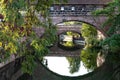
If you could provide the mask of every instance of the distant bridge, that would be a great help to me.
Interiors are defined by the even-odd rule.
[[[82,26],[80,25],[58,25],[57,28],[57,33],[58,35],[65,32],[69,31],[78,32],[76,33],[81,33],[80,30]]]

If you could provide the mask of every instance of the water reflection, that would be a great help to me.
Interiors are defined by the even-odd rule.
[[[76,72],[78,72],[80,65],[81,62],[79,61],[81,61],[79,56],[77,57],[66,57],[66,59],[67,59],[69,63],[69,67],[70,71],[68,71],[72,74]]]
[[[43,64],[47,66],[48,68],[49,69],[54,72],[61,75],[70,76],[78,76],[86,74],[96,69],[96,68],[101,66],[105,61],[105,59],[106,55],[100,50],[95,47],[91,46],[86,46],[85,49],[84,47],[82,51],[81,49],[80,56],[75,56],[63,57],[47,56],[43,58]]]
[[[45,65],[52,71],[58,74],[68,76],[77,76],[87,74],[89,72],[84,66],[81,60],[80,61],[80,57],[52,57],[48,56],[50,57],[47,56],[45,57],[44,58],[44,62],[43,60],[44,65]]]

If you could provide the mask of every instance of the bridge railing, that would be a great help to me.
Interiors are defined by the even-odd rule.
[[[91,15],[91,12],[95,10],[102,9],[103,9],[104,5],[84,5],[80,4],[82,5],[54,5],[50,7],[50,15],[51,17],[58,16],[78,16],[87,15]]]

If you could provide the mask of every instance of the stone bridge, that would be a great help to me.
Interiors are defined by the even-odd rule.
[[[73,31],[79,33],[80,33],[80,30],[82,26],[80,25],[58,25],[57,28],[57,33],[58,35],[67,31]]]
[[[80,56],[81,50],[84,48],[82,47],[81,47],[75,50],[66,50],[59,47],[59,44],[58,46],[56,42],[56,44],[50,48],[48,49],[50,49],[50,53],[46,55],[49,56],[60,56],[58,57],[63,56]]]
[[[68,0],[68,2],[64,4],[55,4],[55,3],[51,6],[49,10],[50,10],[50,18],[52,19],[52,23],[55,25],[56,25],[63,22],[70,21],[78,21],[82,22],[87,23],[94,26],[94,27],[105,35],[105,32],[103,32],[107,29],[103,29],[102,30],[101,25],[106,21],[107,17],[102,15],[97,17],[93,16],[92,13],[93,11],[103,9],[109,1],[112,1],[110,0],[101,0],[103,1],[95,0],[96,1],[92,0],[88,1],[84,0]],[[39,17],[41,17],[40,15]]]
[[[66,25],[66,27],[59,26],[58,25],[59,23],[69,21],[78,21],[87,23],[94,26],[97,30],[101,31],[104,35],[106,35],[104,31],[107,29],[103,29],[100,27],[107,18],[106,17],[101,15],[101,16],[96,17],[91,14],[92,11],[102,9],[105,7],[107,2],[112,1],[110,0],[75,0],[68,0],[70,1],[66,4],[53,4],[50,8],[50,17],[54,25],[58,26],[57,32],[59,34],[65,31],[69,30],[79,32],[80,27],[70,26],[69,29]],[[33,76],[29,76],[29,74],[27,79],[27,76],[25,80],[34,80],[32,78],[36,77],[36,80],[97,80],[110,80],[111,77],[115,77],[112,79],[119,80],[120,80],[120,65],[118,65],[119,63],[114,64],[109,62],[104,62],[106,63],[102,66],[98,68],[94,71],[88,74],[82,76],[74,77],[62,76],[51,71],[44,66],[38,61],[38,65],[35,70]],[[2,66],[4,67],[0,67],[0,80],[23,80],[25,79],[19,79],[24,75],[21,70],[21,63],[23,59],[21,58],[16,58],[16,59],[4,65]],[[42,28],[36,28],[35,31],[36,31],[38,36],[41,37],[44,33],[44,29]],[[64,54],[63,54],[56,52],[56,54],[50,54],[53,56],[68,56]],[[68,52],[67,54],[73,55],[72,51],[66,51]],[[80,50],[76,51],[74,55],[79,55],[79,51]],[[42,16],[40,15],[38,15],[38,16],[40,20]],[[63,53],[62,50],[61,52]],[[117,79],[116,77],[117,75]],[[48,55],[49,57],[49,54]]]
[[[91,25],[101,32],[105,37],[106,35],[105,33],[106,29],[102,29],[101,26],[105,21],[107,18],[107,17],[102,15],[97,17],[96,17],[92,15],[92,11],[103,9],[106,5],[103,1],[103,3],[91,3],[85,4],[87,3],[83,1],[82,5],[81,3],[74,4],[74,1],[70,0],[70,4],[68,1],[68,4],[64,4],[58,5],[60,4],[54,4],[50,7],[49,12],[50,10],[50,16],[49,16],[51,19],[53,24],[56,25],[57,29],[57,35],[58,35],[64,32],[69,31],[74,31],[80,33],[80,30],[82,26],[80,25],[75,25],[71,26],[65,25],[59,25],[59,23],[61,23],[69,21],[77,21],[87,23]],[[50,55],[60,55],[58,56],[62,55],[60,56],[65,55],[70,55],[70,56],[72,55],[73,57],[73,53],[75,55],[79,55],[80,51],[81,50],[72,51],[74,52],[70,51],[66,51],[61,49],[57,46],[54,46],[54,49],[53,47],[49,50],[51,50],[51,53],[55,53]],[[42,36],[43,32],[44,34],[44,29],[40,28],[38,29],[36,29],[37,35]],[[39,14],[38,16],[40,20],[44,18],[41,17],[43,16]],[[76,1],[78,0],[74,0]],[[67,54],[64,54],[65,53]]]
[[[49,47],[50,51],[50,54],[46,55],[49,56],[79,56],[82,48],[84,47],[81,47],[81,48],[74,50],[67,50],[61,49],[57,42],[50,48]],[[67,31],[71,31],[75,32],[80,33],[80,30],[82,26],[80,25],[58,25],[57,28],[57,35],[61,35],[59,34],[63,33]]]
[[[92,15],[92,13],[93,11],[103,9],[109,1],[112,1],[110,0],[105,1],[107,0],[100,1],[96,0],[97,1],[91,0],[92,1],[80,0],[68,0],[68,3],[64,4],[58,4],[54,3],[50,8],[49,10],[50,14],[50,16],[49,16],[51,19],[53,24],[57,26],[58,26],[59,23],[70,21],[77,21],[87,23],[93,26],[98,30],[104,34],[105,35],[106,35],[105,33],[106,29],[102,29],[101,26],[105,21],[106,21],[107,17],[102,15],[97,17]],[[42,15],[40,14],[38,14],[38,18],[41,20],[43,20]],[[68,29],[67,27],[66,30]],[[59,30],[59,26],[58,29]],[[71,28],[70,26],[69,28]],[[57,32],[59,33],[59,31]]]
[[[80,33],[80,30],[82,26],[80,25],[56,25],[57,29],[57,35],[58,35],[67,31],[71,31],[75,32]],[[41,37],[44,33],[44,28],[40,27],[36,27],[38,28],[34,28],[35,31],[38,36]]]
[[[61,17],[51,17],[51,18],[53,22],[53,24],[57,25],[58,24],[62,22],[71,21],[78,21],[90,24],[91,25],[101,32],[105,35],[104,29],[101,28],[101,25],[105,22],[106,18],[107,17],[103,16],[95,17],[91,15],[92,16],[88,15],[90,16],[86,15],[87,16],[83,15],[82,16],[72,17],[74,16],[64,17],[65,16]],[[74,28],[75,28],[75,27],[74,26]]]

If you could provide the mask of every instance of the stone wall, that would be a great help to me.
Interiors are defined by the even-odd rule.
[[[12,76],[20,69],[22,60],[20,59],[22,58],[18,58],[14,60],[15,61],[10,62],[2,67],[0,69],[0,80],[11,80]]]

